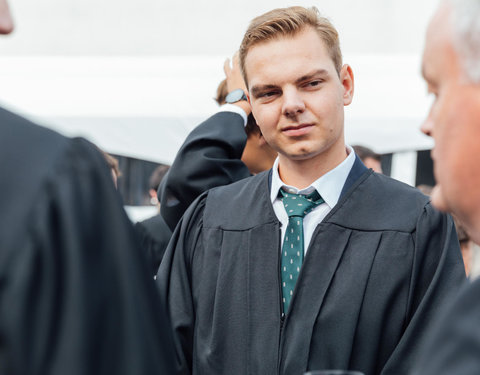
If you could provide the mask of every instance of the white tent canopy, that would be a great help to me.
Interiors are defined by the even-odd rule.
[[[185,137],[192,128],[217,110],[217,106],[213,99],[218,82],[222,79],[223,57],[183,57],[128,58],[112,57],[18,57],[0,58],[0,100],[5,105],[23,113],[65,134],[84,136],[109,152],[170,164],[176,152]],[[360,143],[371,147],[380,153],[414,149],[426,149],[431,147],[431,141],[420,133],[418,129],[428,106],[424,85],[419,75],[419,59],[411,57],[370,56],[345,59],[353,67],[356,81],[354,103],[346,109],[346,129],[347,141],[352,144]]]
[[[85,136],[109,152],[160,162],[169,163],[189,130],[216,111],[217,107],[212,98],[223,75],[222,67],[224,59],[236,50],[250,19],[272,8],[294,5],[316,6],[331,19],[339,30],[345,62],[353,66],[356,82],[354,102],[346,111],[346,133],[348,142],[365,144],[380,152],[431,148],[432,143],[417,130],[426,113],[428,102],[420,75],[420,58],[426,24],[438,0],[363,0],[308,1],[302,0],[245,0],[237,3],[220,0],[138,0],[134,2],[127,0],[44,0],[37,2],[26,0],[11,0],[10,4],[18,28],[10,38],[0,38],[0,102],[66,134]]]

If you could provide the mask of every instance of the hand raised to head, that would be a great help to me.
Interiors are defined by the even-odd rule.
[[[228,57],[225,61],[224,66],[225,77],[226,75],[227,92],[231,92],[236,89],[242,89],[248,97],[248,93],[245,82],[242,75],[239,62],[239,56],[237,51],[233,56],[231,61]],[[239,106],[244,109],[248,116],[251,112],[251,108],[249,102],[243,100],[233,104]]]

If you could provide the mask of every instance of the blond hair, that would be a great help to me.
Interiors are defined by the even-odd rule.
[[[324,43],[339,75],[342,67],[342,56],[341,52],[338,32],[329,20],[321,15],[316,7],[306,8],[297,6],[286,8],[279,8],[268,12],[252,20],[244,36],[239,50],[240,66],[244,80],[248,83],[245,67],[245,60],[249,50],[255,45],[281,37],[292,37],[306,28],[311,27],[316,30],[319,36]]]

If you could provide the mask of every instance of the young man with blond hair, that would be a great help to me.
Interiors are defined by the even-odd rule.
[[[301,374],[306,370],[329,369],[348,369],[361,371],[366,375],[404,374],[409,371],[424,333],[437,309],[466,277],[452,220],[431,207],[427,198],[413,188],[368,170],[344,142],[344,107],[352,102],[354,87],[353,69],[342,63],[337,31],[315,8],[292,7],[271,11],[253,20],[245,35],[240,50],[240,60],[253,113],[265,139],[279,154],[272,170],[205,193],[192,204],[177,227],[159,271],[159,285],[168,306],[177,342],[176,346],[180,373],[210,374]]]

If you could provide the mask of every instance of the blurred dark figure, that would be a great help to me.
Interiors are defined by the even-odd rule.
[[[162,258],[171,236],[171,231],[159,213],[152,217],[135,224],[135,228],[137,232],[143,253],[147,256],[153,276],[155,277]],[[149,194],[151,203],[159,207],[159,203],[157,197],[157,189],[162,179],[168,171],[169,166],[165,165],[159,165],[152,173],[149,180]],[[117,188],[117,180],[121,175],[119,168],[119,164],[117,159],[100,149],[110,169],[115,188]]]
[[[121,177],[121,172],[119,168],[119,163],[117,159],[111,155],[104,151],[100,149],[100,150],[104,157],[106,162],[110,169],[115,188],[118,188],[118,178]]]
[[[149,179],[149,191],[150,203],[153,205],[157,205],[160,203],[157,194],[158,188],[161,182],[167,173],[170,167],[171,166],[165,165],[159,165],[152,173]]]
[[[151,275],[155,277],[169,241],[171,237],[172,232],[159,212],[157,215],[142,221],[135,224],[135,228],[140,238],[142,248],[145,254],[146,253],[150,263],[151,271]],[[159,165],[152,173],[149,180],[149,196],[150,194],[152,204],[159,205],[159,202],[157,198],[157,190],[162,180],[169,170],[169,166],[165,165]]]
[[[159,214],[135,224],[135,228],[139,236],[142,249],[147,256],[150,264],[151,276],[155,277],[164,254],[172,234],[172,232],[161,215],[162,214]]]
[[[379,173],[383,173],[381,165],[381,156],[369,148],[364,146],[357,145],[352,146],[356,154],[360,158],[367,168],[371,168],[375,172]]]
[[[145,259],[140,255],[133,229],[124,211],[119,197],[113,186],[110,173],[102,156],[93,145],[82,139],[70,139],[34,124],[12,113],[0,108],[0,281],[0,373],[12,375],[55,375],[172,374],[172,348],[171,333],[166,316],[152,281],[146,274],[147,266]],[[5,0],[0,0],[0,33],[9,33],[13,27]]]

